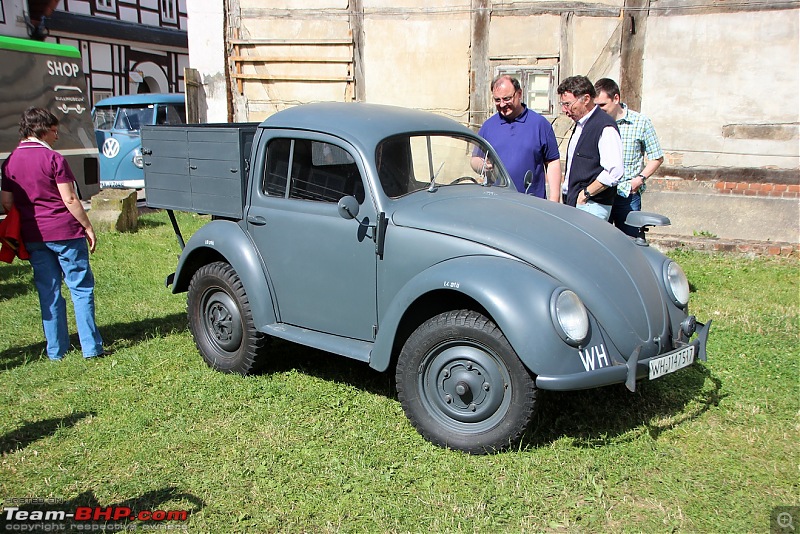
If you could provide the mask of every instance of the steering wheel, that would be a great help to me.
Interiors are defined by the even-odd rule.
[[[452,182],[451,184],[457,184],[468,180],[476,184],[479,184],[478,180],[471,176],[462,176]]]

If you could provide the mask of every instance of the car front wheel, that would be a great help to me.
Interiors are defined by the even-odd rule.
[[[430,319],[417,328],[407,340],[400,354],[396,370],[396,385],[399,399],[408,418],[422,436],[437,445],[476,454],[482,454],[505,449],[517,443],[531,421],[537,401],[537,389],[532,378],[498,327],[480,313],[465,310],[444,313]]]

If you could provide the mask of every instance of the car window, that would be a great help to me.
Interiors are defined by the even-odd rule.
[[[449,135],[402,135],[389,138],[380,143],[376,150],[376,164],[381,185],[386,195],[393,198],[431,187],[432,180],[437,185],[462,184],[506,185],[507,178],[503,169],[498,166],[493,172],[487,171],[486,166],[480,165],[475,169],[472,162],[473,156],[476,152],[484,153],[490,151],[483,140]]]
[[[181,105],[167,104],[160,104],[157,106],[156,121],[156,125],[179,125],[185,123],[185,106]]]
[[[334,144],[304,139],[274,139],[268,144],[263,186],[263,191],[270,196],[286,197],[288,188],[288,197],[293,199],[337,203],[343,196],[352,195],[362,204],[365,198],[363,182],[354,159],[346,150]]]

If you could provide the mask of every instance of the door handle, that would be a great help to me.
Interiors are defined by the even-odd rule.
[[[248,216],[247,218],[247,222],[256,226],[261,226],[266,225],[267,222],[265,218],[261,216]]]

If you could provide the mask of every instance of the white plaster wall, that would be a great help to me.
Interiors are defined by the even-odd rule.
[[[189,46],[189,61],[190,67],[198,70],[201,76],[207,109],[205,118],[207,122],[227,122],[228,118],[227,109],[227,101],[228,95],[225,78],[226,60],[224,34],[225,25],[223,7],[223,2],[219,0],[193,0],[187,4],[189,18],[191,22],[188,28]]]
[[[795,126],[793,138],[783,140],[726,139],[722,134],[723,126],[733,124],[797,123],[800,119],[796,95],[800,76],[798,33],[800,18],[796,9],[775,11],[663,17],[651,16],[648,20],[644,67],[642,111],[652,119],[670,164],[688,167],[724,167],[731,166],[798,169],[799,143]]]
[[[542,15],[515,17],[507,16],[493,16],[490,23],[489,44],[489,57],[528,56],[533,57],[558,56],[560,51],[560,33],[561,21],[560,16]]]
[[[621,19],[596,17],[580,17],[576,16],[574,20],[574,29],[571,40],[573,58],[572,75],[585,75],[593,81],[602,77],[607,76],[619,80],[619,39],[612,39]],[[612,49],[612,54],[601,54],[608,48]]]
[[[28,38],[27,29],[25,24],[22,20],[25,6],[22,0],[9,0],[4,3],[4,23],[0,23],[0,35],[21,38]]]
[[[366,100],[373,103],[389,104],[432,111],[445,115],[466,124],[468,120],[469,96],[469,66],[470,14],[456,15],[445,17],[421,18],[368,18],[365,22],[364,70],[366,77]]]
[[[723,126],[800,122],[800,112],[795,94],[800,77],[799,14],[797,9],[761,12],[700,14],[660,16],[656,11],[647,20],[641,110],[653,120],[667,156],[667,164],[690,167],[755,167],[797,169],[800,149],[796,125],[784,127],[789,133],[788,139],[772,140],[722,137]],[[364,0],[364,66],[366,100],[440,112],[466,124],[469,104],[470,30],[470,0],[432,0],[423,6],[419,0]],[[240,0],[241,11],[254,17],[242,21],[244,37],[280,39],[319,38],[344,39],[349,33],[347,0],[281,0],[278,6],[266,7],[261,0]],[[190,64],[202,73],[209,111],[208,121],[224,121],[227,115],[222,0],[193,0],[187,3],[192,23],[189,28]],[[561,54],[561,18],[551,15],[516,17],[494,15],[490,21],[489,56],[540,56]],[[595,79],[606,76],[619,80],[620,63],[618,42],[610,54],[598,60],[621,19],[574,15],[569,43],[573,59],[568,71]],[[343,83],[284,82],[267,84],[249,82],[241,120],[258,120],[289,105],[320,100],[343,101],[349,99]],[[297,76],[337,68],[296,64],[291,67]],[[286,50],[287,55],[319,52],[309,48]],[[507,13],[515,2],[495,3],[494,7]],[[320,18],[316,10],[334,9]],[[289,16],[288,8],[302,10]]]

